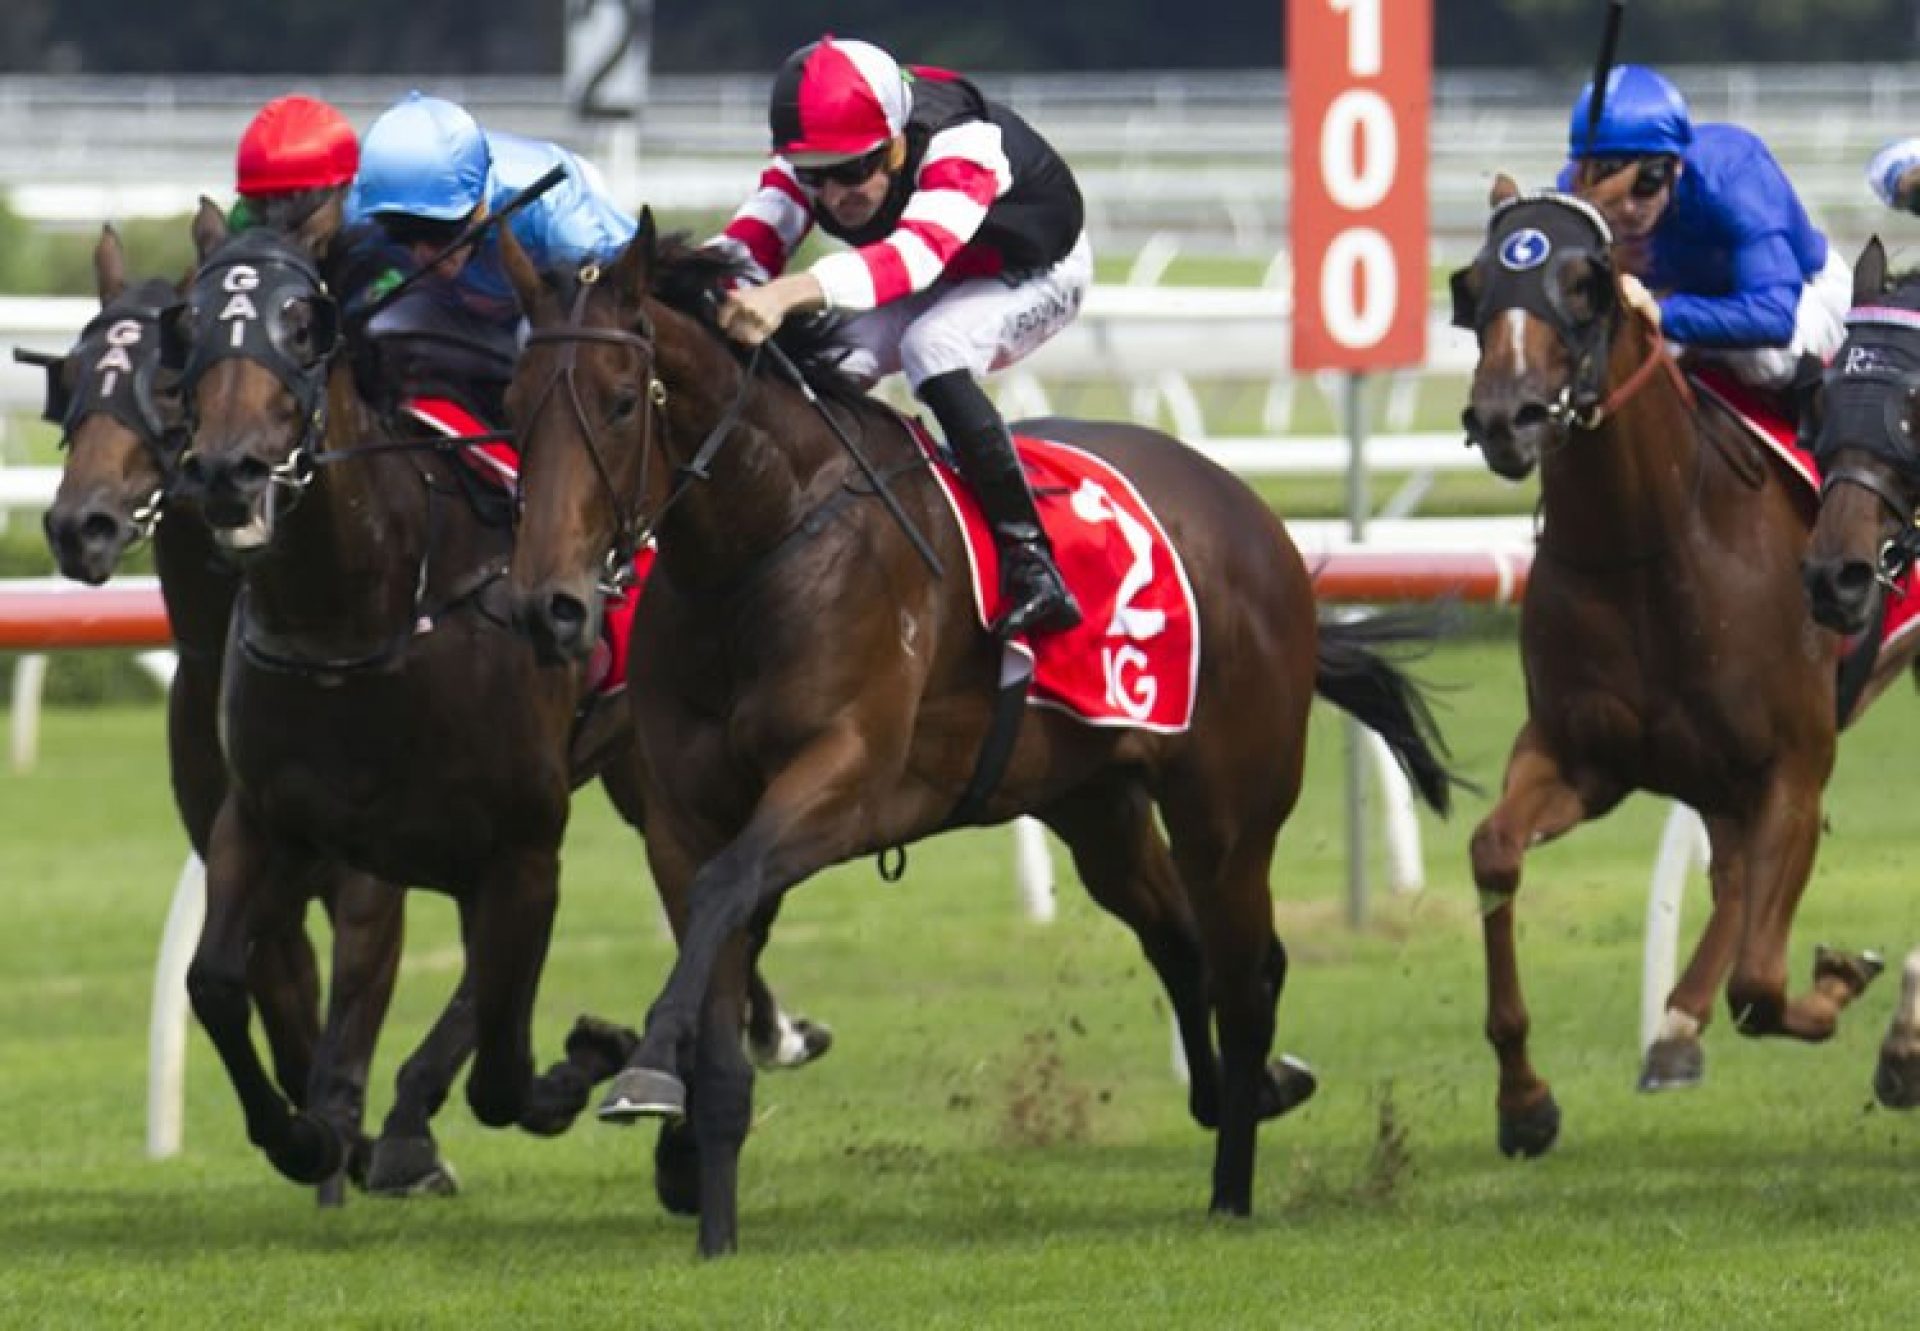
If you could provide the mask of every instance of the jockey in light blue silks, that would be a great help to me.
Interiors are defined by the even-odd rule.
[[[1810,220],[1790,182],[1764,143],[1743,127],[1719,123],[1692,124],[1684,97],[1666,78],[1643,66],[1621,65],[1609,75],[1602,117],[1589,136],[1590,85],[1582,90],[1573,108],[1569,131],[1570,161],[1560,174],[1561,189],[1587,188],[1632,170],[1632,183],[1602,205],[1629,276],[1622,283],[1629,300],[1651,317],[1668,339],[1695,354],[1725,363],[1741,380],[1766,389],[1807,388],[1817,380],[1818,367],[1843,341],[1851,291],[1850,268]]]
[[[1878,197],[1891,208],[1920,215],[1920,136],[1889,143],[1874,156],[1867,169],[1868,183]]]
[[[359,172],[347,204],[347,221],[365,242],[369,234],[418,266],[451,241],[466,224],[502,206],[557,164],[566,167],[565,179],[505,222],[538,268],[548,268],[616,254],[634,233],[637,223],[610,200],[603,180],[593,166],[557,144],[482,129],[469,112],[449,101],[414,92],[378,117],[362,139]],[[476,245],[442,262],[438,270],[468,309],[502,325],[516,326],[521,312],[500,260],[496,232],[490,228]]]

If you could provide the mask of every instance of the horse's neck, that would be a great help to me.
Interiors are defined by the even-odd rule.
[[[1542,463],[1542,494],[1546,525],[1556,542],[1590,549],[1598,559],[1614,556],[1624,549],[1648,547],[1686,518],[1698,479],[1700,439],[1692,413],[1678,387],[1676,375],[1655,364],[1643,382],[1592,431],[1575,429],[1564,442],[1550,448]],[[1649,365],[1649,357],[1670,354],[1654,344],[1649,330],[1637,321],[1629,321],[1612,341],[1606,388],[1610,395]]]
[[[197,506],[178,499],[170,501],[153,537],[154,561],[174,640],[185,652],[204,656],[217,654],[225,640],[234,597],[239,584],[238,573],[219,551]]]
[[[321,465],[304,491],[282,500],[269,552],[246,565],[248,613],[257,622],[287,631],[360,640],[394,631],[409,614],[428,541],[427,502],[421,482],[406,454],[377,454]],[[383,424],[352,388],[351,372],[342,365],[329,376],[326,436],[320,454],[336,453],[385,440]]]

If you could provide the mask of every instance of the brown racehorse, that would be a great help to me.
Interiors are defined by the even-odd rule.
[[[1889,276],[1886,252],[1877,237],[1869,242],[1856,264],[1849,337],[1829,368],[1809,434],[1824,477],[1823,501],[1801,569],[1815,619],[1841,633],[1873,632],[1883,613],[1893,576],[1913,565],[1920,542],[1920,449],[1914,442],[1920,426],[1920,271]],[[1920,1106],[1920,949],[1906,959],[1901,996],[1880,1051],[1874,1083],[1878,1099],[1892,1109]]]
[[[1797,572],[1809,525],[1802,498],[1725,414],[1696,406],[1657,331],[1622,303],[1607,224],[1591,204],[1553,192],[1523,196],[1504,175],[1495,183],[1487,242],[1471,266],[1454,275],[1455,321],[1477,332],[1481,349],[1463,422],[1493,472],[1513,480],[1541,471],[1540,534],[1520,621],[1529,715],[1514,743],[1498,804],[1471,838],[1471,866],[1481,896],[1488,979],[1487,1034],[1499,1061],[1498,1144],[1506,1154],[1540,1155],[1556,1140],[1561,1111],[1528,1057],[1529,1018],[1516,965],[1515,904],[1525,852],[1611,810],[1632,790],[1659,792],[1687,803],[1705,819],[1712,848],[1712,913],[1670,997],[1661,1035],[1647,1052],[1642,1089],[1693,1084],[1704,1070],[1699,1037],[1722,981],[1739,1031],[1820,1041],[1878,970],[1877,958],[1820,949],[1811,993],[1787,996],[1787,937],[1820,838],[1820,794],[1834,762],[1837,640],[1809,619]]]
[[[204,860],[211,826],[228,784],[215,726],[220,667],[238,574],[220,555],[195,507],[173,492],[176,462],[185,442],[175,378],[159,365],[162,312],[179,298],[175,286],[157,278],[130,285],[120,240],[109,226],[95,248],[94,265],[102,309],[67,355],[49,366],[49,415],[62,429],[67,452],[59,489],[43,525],[63,575],[95,586],[106,581],[130,546],[150,534],[178,662],[169,688],[168,749],[175,804],[191,845]],[[371,1146],[360,1131],[372,1046],[394,982],[402,936],[401,895],[364,874],[343,873],[317,886],[335,929],[333,979],[329,989],[340,1053],[326,1082],[309,1084],[319,1036],[317,971],[311,946],[299,925],[262,939],[248,963],[248,986],[260,1011],[278,1082],[294,1102],[338,1123],[354,1145],[348,1172],[362,1178]],[[342,1179],[338,1174],[322,1183],[322,1200],[340,1200]]]
[[[631,697],[646,759],[646,849],[661,889],[690,901],[680,956],[637,1049],[599,1112],[608,1119],[689,1116],[657,1153],[657,1186],[670,1206],[697,1204],[703,1255],[737,1246],[736,1163],[751,1115],[751,1072],[736,1047],[745,926],[786,891],[828,865],[919,839],[949,826],[988,733],[1000,652],[975,621],[962,548],[906,423],[841,380],[823,409],[853,438],[950,574],[937,580],[828,424],[791,383],[746,367],[706,312],[729,271],[717,255],[660,243],[647,213],[618,261],[542,282],[517,247],[502,246],[533,331],[507,398],[524,449],[523,511],[511,576],[517,615],[547,652],[576,659],[589,648],[601,603],[599,572],[651,527],[660,555],[637,612]],[[1026,711],[1003,778],[969,822],[994,823],[1032,812],[1064,839],[1092,896],[1134,930],[1170,996],[1190,1069],[1192,1116],[1217,1132],[1211,1207],[1242,1216],[1252,1207],[1256,1124],[1296,1105],[1313,1087],[1304,1068],[1268,1061],[1287,957],[1273,930],[1269,879],[1276,836],[1300,793],[1308,707],[1316,691],[1381,731],[1435,808],[1446,808],[1450,778],[1434,748],[1431,721],[1410,682],[1373,649],[1364,625],[1318,623],[1310,577],[1280,521],[1236,478],[1167,436],[1128,425],[1051,420],[1022,427],[1090,450],[1120,469],[1146,498],[1179,550],[1200,607],[1201,673],[1191,727],[1178,735],[1085,726],[1050,708]]]
[[[242,1101],[250,1137],[285,1175],[299,1181],[333,1172],[342,1148],[337,1123],[309,1111],[293,1112],[265,1077],[247,1030],[247,994],[238,982],[252,944],[300,909],[303,881],[344,867],[451,892],[459,908],[469,964],[428,1045],[438,1059],[402,1072],[402,1103],[430,1114],[470,1051],[475,1054],[467,1098],[484,1124],[559,1132],[580,1109],[595,1074],[612,1073],[626,1050],[619,1031],[585,1021],[568,1040],[568,1061],[536,1079],[531,1067],[530,1016],[556,900],[559,844],[573,786],[598,773],[623,816],[638,826],[636,760],[626,710],[588,697],[579,670],[542,669],[494,607],[512,538],[504,521],[488,521],[467,468],[445,448],[406,440],[360,396],[319,266],[341,227],[337,200],[290,231],[259,228],[230,237],[218,210],[204,205],[193,229],[203,265],[168,328],[193,438],[181,470],[222,552],[241,566],[242,587],[227,640],[221,706],[231,783],[208,842],[208,919],[189,976],[190,995]],[[379,1187],[401,1187],[438,1163],[423,1112],[411,1123],[388,1122],[369,1169]]]

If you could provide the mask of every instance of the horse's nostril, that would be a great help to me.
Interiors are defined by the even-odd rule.
[[[1834,584],[1837,590],[1851,597],[1862,595],[1870,590],[1876,579],[1876,574],[1872,564],[1862,560],[1850,560],[1841,564],[1834,574]]]
[[[548,618],[557,635],[570,638],[577,637],[584,627],[586,619],[586,608],[578,598],[564,593],[557,593],[550,597],[548,607]]]
[[[266,463],[255,457],[247,456],[239,460],[232,469],[235,482],[244,489],[252,489],[264,484],[270,479],[271,470]]]
[[[180,464],[180,472],[183,479],[189,484],[196,487],[204,487],[206,482],[205,467],[199,454],[189,451],[182,458]]]
[[[120,521],[112,515],[103,511],[95,510],[86,514],[80,525],[80,534],[82,541],[90,543],[106,543],[116,539],[120,531]]]
[[[1547,424],[1550,420],[1550,412],[1545,404],[1531,401],[1523,404],[1514,414],[1514,427],[1521,429],[1533,428]]]

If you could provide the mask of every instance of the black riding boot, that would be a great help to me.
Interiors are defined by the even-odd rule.
[[[1058,571],[1006,423],[967,370],[958,370],[932,377],[920,384],[918,395],[936,417],[966,479],[981,504],[993,534],[999,555],[1002,607],[990,630],[1003,640],[1031,632],[1056,632],[1076,626],[1082,614]]]

